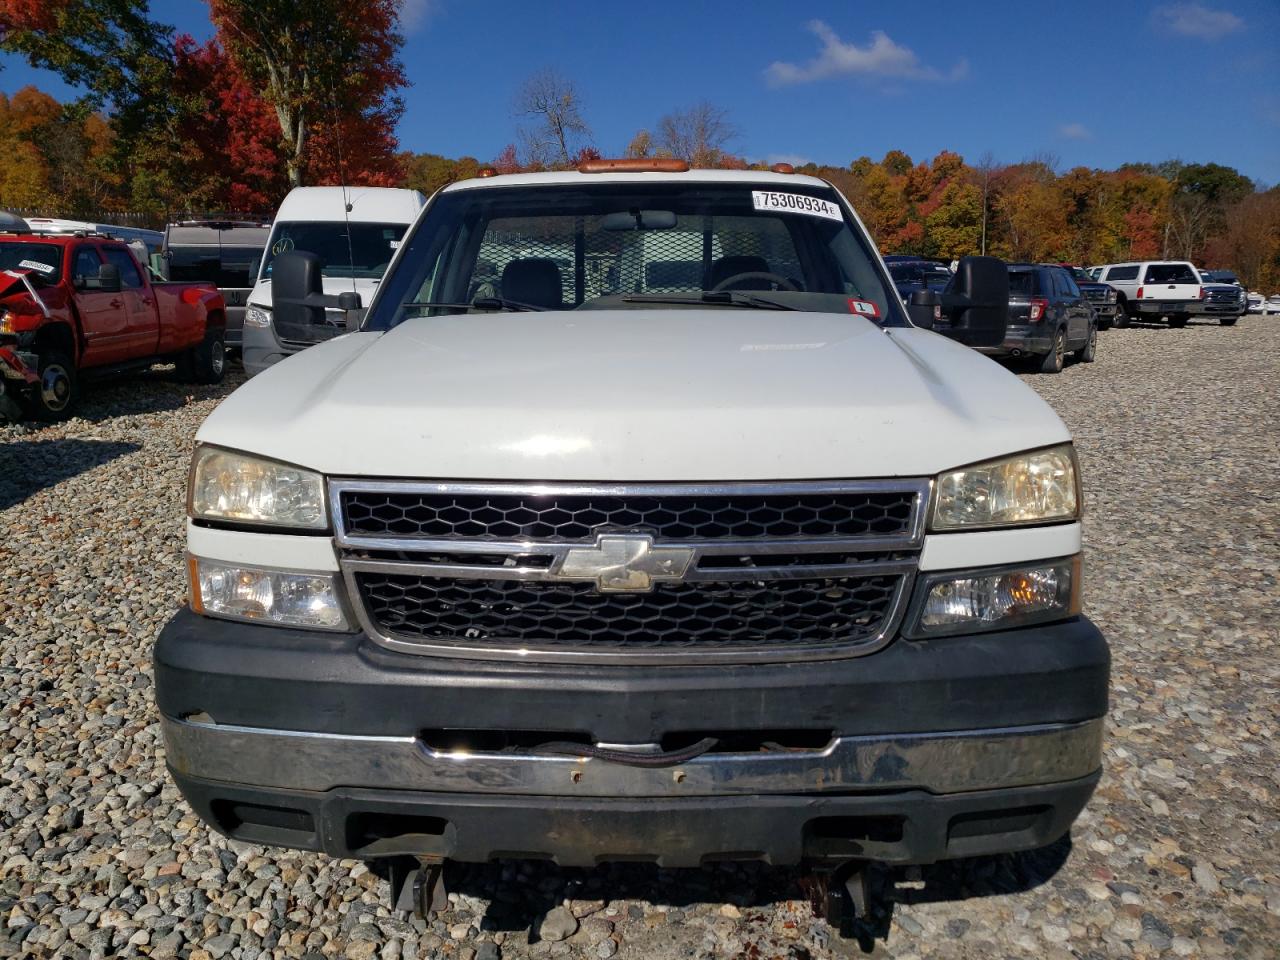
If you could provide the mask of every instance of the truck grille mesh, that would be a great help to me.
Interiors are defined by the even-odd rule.
[[[850,644],[877,638],[891,613],[902,576],[748,582],[708,582],[660,583],[648,594],[601,594],[585,583],[458,579],[362,572],[355,574],[360,596],[373,620],[389,634],[428,641],[596,649],[746,648],[810,644]]]
[[[628,495],[566,495],[376,492],[346,490],[340,496],[346,533],[361,537],[461,538],[499,540],[592,541],[599,530],[643,530],[665,540],[821,537],[894,537],[910,535],[916,498],[913,492],[880,492],[661,497]]]

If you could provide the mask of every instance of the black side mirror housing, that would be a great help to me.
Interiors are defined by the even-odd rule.
[[[935,327],[935,331],[972,347],[996,347],[1003,342],[1008,322],[1009,288],[1007,264],[994,257],[971,256],[960,259],[954,279],[946,291],[940,295],[940,313],[950,324],[946,326]]]
[[[272,263],[272,297],[274,321],[278,329],[288,334],[293,331],[301,339],[314,340],[318,329],[329,335],[320,337],[324,339],[343,331],[327,319],[326,308],[336,308],[350,313],[361,309],[361,296],[352,290],[335,295],[323,294],[322,259],[314,253],[294,250],[279,255]],[[349,321],[343,325],[347,330],[353,329]],[[304,332],[308,327],[312,328],[310,333]]]
[[[941,297],[936,291],[925,289],[913,291],[908,299],[907,306],[907,312],[913,324],[923,329],[934,329],[935,321],[941,317]]]
[[[103,292],[119,293],[122,288],[120,272],[117,265],[109,263],[101,263],[96,277],[84,277],[81,284],[82,289]]]

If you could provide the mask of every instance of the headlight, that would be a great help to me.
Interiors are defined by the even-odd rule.
[[[937,531],[1006,526],[1079,518],[1079,496],[1074,452],[1070,443],[1059,446],[974,465],[942,474],[936,483],[930,528]]]
[[[12,334],[16,332],[12,320],[12,314],[6,309],[0,308],[0,334]]]
[[[319,530],[327,527],[323,479],[320,474],[297,467],[214,447],[200,446],[194,455],[189,486],[189,515],[194,518]]]
[[[1115,303],[1117,300],[1117,293],[1113,288],[1106,293],[1106,302],[1111,303]]]
[[[270,310],[260,307],[251,305],[246,308],[244,319],[244,325],[265,328],[271,326],[271,314]]]
[[[293,573],[236,565],[188,556],[192,609],[197,613],[239,620],[258,621],[279,625],[342,631],[350,629],[342,608],[336,576],[324,573]]]
[[[922,578],[906,631],[907,637],[916,638],[990,631],[1067,618],[1080,613],[1080,557],[1074,557],[1005,569],[926,575]]]

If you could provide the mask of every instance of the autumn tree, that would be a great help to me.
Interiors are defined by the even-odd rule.
[[[721,166],[727,144],[737,136],[737,131],[729,119],[726,111],[704,101],[686,109],[672,112],[662,117],[658,123],[655,150],[656,155],[685,159],[692,167],[711,168]]]
[[[175,43],[175,89],[193,104],[181,122],[181,139],[188,145],[189,171],[186,183],[190,192],[184,209],[246,212],[266,212],[275,208],[288,188],[285,164],[278,148],[279,130],[273,109],[255,91],[216,39],[200,44],[185,34]]]
[[[395,91],[407,84],[397,55],[404,40],[396,28],[400,0],[372,0],[356,5],[337,0],[208,0],[220,40],[253,88],[273,107],[279,127],[288,185],[299,186],[310,173],[313,178],[336,174],[359,180],[362,169],[392,178],[396,169],[394,127],[404,107]],[[309,168],[309,149],[314,137],[318,158]]]
[[[88,106],[109,109],[118,131],[128,138],[164,119],[171,107],[168,85],[172,64],[172,27],[151,20],[147,0],[0,0],[0,50],[23,56],[30,64],[55,72],[70,85],[87,91]]]
[[[589,145],[590,129],[582,114],[582,98],[574,82],[553,69],[546,68],[529,76],[517,92],[513,106],[514,114],[523,121],[518,132],[525,148],[525,164],[539,168],[570,166],[575,154]]]

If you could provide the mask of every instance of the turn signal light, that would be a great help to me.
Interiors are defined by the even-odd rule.
[[[687,161],[677,158],[615,158],[613,159],[597,159],[585,161],[577,167],[578,172],[585,174],[616,172],[668,172],[673,173],[686,172],[690,169]]]

